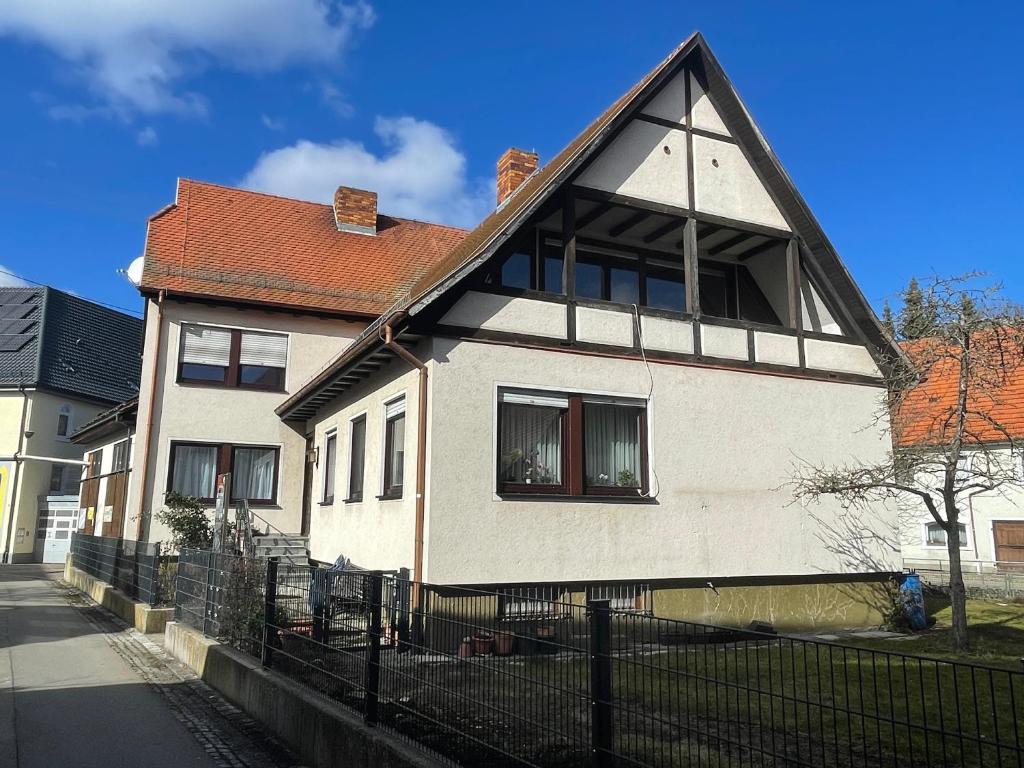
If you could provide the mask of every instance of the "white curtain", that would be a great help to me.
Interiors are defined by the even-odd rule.
[[[502,404],[500,449],[501,477],[504,482],[540,484],[560,484],[562,480],[562,433],[561,422],[563,410],[559,408],[514,404],[506,402]]]
[[[640,450],[638,421],[639,413],[637,408],[591,403],[584,403],[585,474],[588,485],[602,485],[628,487],[640,487]]]
[[[200,498],[211,498],[215,495],[217,447],[213,446],[197,446],[177,445],[174,450],[174,465],[172,479],[172,490],[182,495]]]
[[[276,451],[271,448],[235,448],[232,472],[232,496],[237,499],[260,500],[268,500],[272,498],[276,465]]]

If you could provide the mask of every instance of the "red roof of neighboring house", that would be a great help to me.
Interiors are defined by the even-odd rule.
[[[925,339],[901,344],[911,361],[934,360],[919,385],[906,395],[897,412],[893,414],[893,431],[899,447],[933,445],[946,442],[953,436],[951,420],[956,413],[960,365],[956,357],[944,357],[933,348],[934,340]],[[982,380],[982,376],[993,378],[993,373],[976,372],[969,388],[975,394],[968,402],[968,409],[984,415],[969,418],[966,425],[968,443],[1006,442],[1008,436],[1015,440],[1024,438],[1024,364],[1024,357],[1018,349],[1015,354],[1010,354],[1008,363],[994,373],[998,381],[992,384]],[[1005,346],[1008,353],[1013,346],[1009,344]]]
[[[144,269],[140,287],[143,291],[165,290],[170,294],[219,298],[233,301],[371,317],[377,317],[396,302],[416,282],[454,249],[467,233],[463,229],[378,214],[377,235],[337,231],[331,205],[318,204],[180,178],[175,203],[151,216],[146,240]]]

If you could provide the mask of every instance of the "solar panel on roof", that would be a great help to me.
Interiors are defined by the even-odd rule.
[[[30,341],[35,337],[31,334],[12,335],[0,336],[0,352],[14,352],[20,350]]]
[[[36,292],[31,289],[22,289],[20,290],[0,290],[0,305],[19,304],[23,304],[30,300],[36,296]]]
[[[35,320],[13,319],[0,320],[0,336],[19,334],[24,334],[35,324]]]
[[[35,305],[29,304],[21,304],[13,303],[11,304],[0,304],[0,319],[20,319],[26,317],[35,307]]]

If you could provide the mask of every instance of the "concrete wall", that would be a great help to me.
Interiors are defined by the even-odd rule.
[[[649,370],[642,362],[438,339],[433,358],[445,361],[432,376],[432,413],[426,579],[438,583],[467,583],[740,576],[773,576],[886,571],[899,568],[895,512],[883,506],[857,519],[830,499],[814,505],[795,504],[785,487],[798,460],[826,463],[880,460],[889,446],[887,431],[868,428],[876,411],[881,388],[652,363]],[[652,501],[639,503],[568,500],[503,500],[495,494],[496,392],[499,385],[611,393],[646,399],[651,387],[649,428]]]
[[[310,541],[311,557],[332,562],[342,553],[360,567],[390,569],[413,566],[415,515],[416,426],[418,417],[418,373],[403,362],[395,360],[368,383],[361,384],[323,408],[308,427],[314,432],[320,460],[314,475],[314,500],[311,519]],[[384,405],[403,395],[406,402],[403,498],[383,500],[376,497],[383,491]],[[366,435],[363,498],[361,502],[348,502],[351,450],[351,421],[362,414],[366,415]],[[333,469],[323,462],[325,434],[337,429],[337,462]],[[335,491],[333,504],[321,504],[325,472],[335,471]],[[429,344],[421,344],[414,352],[425,357],[429,355]],[[431,363],[431,378],[437,366]]]
[[[160,509],[167,486],[170,442],[184,440],[279,446],[281,450],[277,505],[254,507],[254,511],[288,534],[300,530],[305,441],[303,434],[279,419],[273,409],[304,383],[328,361],[342,351],[361,330],[364,324],[275,312],[214,307],[171,301],[164,302],[163,337],[159,357],[155,356],[157,308],[152,300],[148,306],[145,351],[141,383],[138,433],[134,448],[134,467],[129,493],[128,518],[142,511],[147,522],[144,536],[152,542],[166,538],[167,532],[151,515]],[[288,359],[284,394],[176,383],[181,323],[202,323],[234,328],[288,333],[289,339]],[[157,389],[152,419],[154,427],[143,495],[142,455],[147,443],[150,378],[154,364],[157,369]],[[129,525],[125,535],[134,539],[134,526]]]
[[[70,407],[69,435],[76,429],[109,407],[71,397],[30,389],[26,417],[25,431],[33,434],[21,443],[20,450],[25,455],[78,459],[82,458],[81,447],[72,443],[65,437],[57,436],[57,419],[63,405]],[[49,494],[52,463],[44,461],[24,461],[18,471],[18,483],[10,489],[15,495],[15,510],[0,528],[4,538],[2,546],[6,544],[9,524],[14,524],[14,533],[10,555],[12,560],[18,562],[30,561],[35,557],[36,525],[40,500]],[[13,455],[19,448],[19,433],[21,422],[22,395],[16,390],[4,390],[0,396],[0,442],[3,446],[3,455]]]

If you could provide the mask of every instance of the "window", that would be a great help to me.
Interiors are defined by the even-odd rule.
[[[401,497],[403,489],[405,443],[405,402],[404,397],[385,406],[384,472],[384,479],[382,497],[387,498],[396,498]]]
[[[945,529],[937,523],[933,522],[926,525],[926,529],[925,542],[926,546],[939,547],[947,547],[947,535]],[[960,546],[961,549],[969,548],[969,543],[967,537],[966,524],[958,524],[958,530]]]
[[[609,585],[592,586],[587,588],[587,600],[608,600],[610,609],[617,611],[641,613],[650,612],[649,585],[643,584],[617,584]]]
[[[130,440],[126,439],[114,445],[112,461],[111,472],[123,472],[128,468]]]
[[[57,464],[51,465],[51,475],[49,487],[49,491],[50,495],[77,495],[79,488],[79,483],[81,475],[81,467],[73,465]]]
[[[556,245],[545,243],[541,245],[540,260],[536,258],[537,232],[529,232],[504,259],[496,270],[485,278],[485,283],[489,285],[499,285],[504,288],[527,289],[559,294],[563,294],[563,250],[560,244]]]
[[[558,618],[564,614],[563,602],[564,598],[562,588],[555,586],[546,586],[542,587],[507,587],[498,589],[498,619],[543,619]]]
[[[334,503],[335,488],[337,432],[331,432],[325,437],[323,471],[323,486],[322,501],[326,504]]]
[[[68,438],[71,433],[71,421],[72,409],[69,404],[63,404],[59,410],[57,421],[56,433],[59,438]]]
[[[190,496],[210,503],[214,501],[217,476],[228,472],[232,473],[230,501],[235,502],[244,498],[251,504],[275,504],[276,500],[279,447],[222,444],[173,442],[171,446],[168,489],[185,496]]]
[[[508,287],[527,289],[532,287],[531,270],[532,254],[521,251],[516,251],[507,258],[501,269],[501,286]]]
[[[710,316],[776,325],[782,324],[771,305],[748,268],[743,265],[701,259],[699,263],[699,287],[701,312]]]
[[[178,381],[183,382],[275,391],[283,391],[287,358],[287,335],[187,324],[182,326],[179,372]]]
[[[642,402],[583,395],[567,395],[508,390],[499,392],[498,437],[498,491],[508,493],[543,493],[561,495],[639,496],[646,491],[646,411]]]
[[[363,493],[365,458],[366,417],[363,415],[351,421],[350,448],[350,465],[348,497],[347,501],[354,502],[362,501]]]

